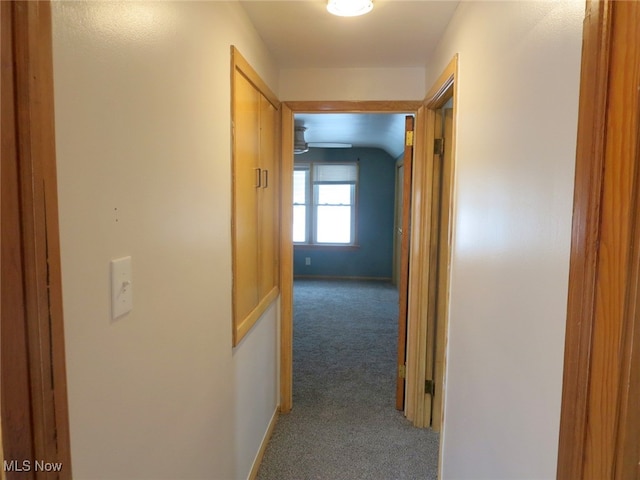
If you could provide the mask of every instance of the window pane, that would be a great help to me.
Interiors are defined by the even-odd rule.
[[[307,200],[307,195],[306,191],[307,187],[307,178],[310,170],[298,170],[294,170],[293,185],[293,204],[305,204]]]
[[[293,208],[293,242],[298,242],[303,243],[307,241],[306,236],[306,205],[295,205]]]
[[[316,234],[318,243],[351,243],[351,206],[317,206],[317,232]]]
[[[319,205],[351,205],[352,192],[353,186],[348,184],[335,184],[333,185],[317,185],[318,198],[316,203]]]

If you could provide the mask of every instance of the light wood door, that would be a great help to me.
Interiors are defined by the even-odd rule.
[[[259,262],[260,267],[258,272],[260,283],[259,298],[265,298],[278,284],[279,259],[277,241],[279,232],[278,209],[278,164],[276,157],[278,126],[279,121],[276,109],[267,98],[260,94],[260,150],[259,173],[261,177],[258,191],[258,203],[260,225],[259,240]]]
[[[399,287],[399,280],[401,272],[402,232],[402,213],[403,207],[402,202],[403,196],[404,166],[401,160],[396,165],[396,202],[395,209],[394,232],[394,255],[392,281],[395,286]]]
[[[280,120],[278,113],[280,105],[276,97],[236,49],[232,46],[232,76],[233,174],[232,236],[233,246],[233,343],[234,347],[246,335],[279,295],[279,265],[279,162],[277,152],[279,148]]]
[[[427,316],[426,343],[425,392],[425,410],[427,418],[427,425],[432,427],[432,418],[434,403],[434,396],[436,388],[435,377],[436,341],[439,324],[439,312],[438,305],[440,272],[441,268],[440,259],[443,246],[441,220],[443,216],[442,208],[443,190],[443,176],[445,159],[443,146],[445,142],[444,135],[444,122],[442,109],[438,109],[435,113],[434,130],[434,141],[432,181],[430,194],[432,199],[429,233],[430,237],[429,246],[429,262],[431,266],[429,270]]]
[[[260,156],[259,120],[260,116],[260,94],[243,75],[235,75],[234,88],[235,115],[234,122],[234,170],[233,187],[234,211],[233,222],[235,249],[240,254],[234,255],[234,317],[239,321],[246,318],[258,304],[260,284],[258,277],[258,244],[259,234],[257,193],[262,180],[258,164]]]
[[[436,431],[440,431],[442,424],[444,381],[444,376],[448,322],[449,275],[450,253],[450,230],[451,194],[453,162],[453,108],[444,108],[437,113],[443,119],[443,140],[440,197],[439,205],[437,271],[436,304],[434,336],[435,340],[434,363],[434,384],[431,421],[432,428]]]
[[[404,409],[405,395],[406,362],[407,332],[408,291],[409,267],[411,193],[413,152],[414,116],[405,116],[405,149],[403,157],[402,206],[401,234],[400,239],[400,272],[398,281],[399,287],[398,345],[397,354],[396,393],[396,407],[399,411]]]

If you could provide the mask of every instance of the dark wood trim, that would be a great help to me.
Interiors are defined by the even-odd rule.
[[[617,373],[618,390],[613,392],[612,405],[608,408],[613,426],[612,443],[609,460],[612,464],[613,477],[617,480],[640,479],[640,356],[640,261],[640,169],[640,29],[640,7],[637,2],[625,2],[615,5],[613,18],[611,76],[613,86],[610,90],[610,108],[612,112],[608,117],[611,131],[615,131],[617,136],[610,135],[616,142],[610,152],[611,162],[626,165],[628,171],[630,195],[625,206],[628,210],[628,234],[621,241],[626,257],[626,269],[622,267],[626,282],[622,291],[619,342],[611,346],[612,353],[621,361],[611,369]],[[617,186],[611,194],[618,197]]]
[[[1,185],[0,210],[0,246],[1,250],[0,265],[0,314],[1,320],[0,347],[2,426],[3,459],[8,461],[30,459],[34,457],[33,435],[31,416],[31,397],[29,377],[28,342],[25,319],[24,267],[21,249],[22,239],[20,212],[20,203],[16,109],[14,50],[14,34],[13,5],[8,2],[0,2],[0,51],[2,66],[0,82],[1,128],[0,179]]]
[[[617,422],[616,461],[615,480],[635,479],[640,478],[640,407],[640,339],[640,153],[640,98],[639,96],[636,116],[637,136],[635,155],[635,172],[632,190],[632,198],[630,211],[632,216],[629,243],[629,267],[627,275],[628,284],[625,313],[626,322],[622,334],[622,355],[619,398],[620,398],[620,410]],[[635,14],[640,18],[640,8]]]
[[[5,460],[29,461],[32,468],[37,461],[62,463],[62,471],[54,473],[35,472],[33,467],[29,473],[7,472],[7,478],[71,478],[70,448],[67,405],[57,202],[53,105],[53,76],[50,3],[44,2],[1,2],[2,28],[2,255],[2,423]]]
[[[589,0],[587,4],[584,28],[574,207],[565,352],[565,361],[557,479],[629,479],[638,477],[640,430],[638,362],[638,305],[640,266],[640,249],[637,238],[640,203],[638,199],[638,148],[640,121],[638,87],[640,83],[640,5],[636,2],[620,2],[608,0]]]
[[[595,285],[597,273],[597,247],[599,239],[600,208],[603,177],[606,98],[608,70],[610,27],[610,4],[608,0],[588,0],[583,28],[583,43],[575,179],[572,237],[565,348],[563,391],[560,427],[559,458],[557,476],[558,480],[582,478],[582,467],[586,434],[588,388],[592,334],[595,303]]]

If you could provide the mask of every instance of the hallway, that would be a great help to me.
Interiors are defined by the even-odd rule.
[[[449,329],[440,473],[443,478],[556,478],[570,255],[584,2],[460,2],[438,35],[423,24],[434,17],[415,11],[449,2],[381,2],[372,14],[344,30],[319,2],[202,1],[198,2],[51,2],[50,18],[30,22],[29,45],[53,73],[53,97],[41,105],[55,120],[55,174],[49,188],[57,202],[63,329],[56,342],[64,348],[70,457],[65,478],[128,480],[135,478],[247,480],[257,473],[256,457],[265,450],[274,417],[290,391],[281,382],[281,357],[289,358],[290,335],[281,328],[291,306],[289,288],[257,320],[239,344],[233,346],[234,245],[232,235],[234,177],[230,46],[234,45],[279,100],[282,112],[298,112],[303,101],[357,106],[362,102],[424,102],[455,55],[461,60],[455,83],[455,157]],[[331,388],[295,378],[294,412],[280,417],[260,478],[320,477],[319,462],[340,470],[338,477],[364,477],[372,455],[378,469],[390,464],[397,479],[409,456],[423,460],[424,432],[413,430],[393,407],[393,395],[385,367],[357,380],[350,372],[368,372],[370,361],[337,367],[317,366],[315,370],[334,378]],[[111,261],[131,256],[134,298],[132,312],[113,319]],[[424,47],[421,35],[434,36],[432,47],[411,62],[401,61],[397,39]],[[287,57],[285,47],[299,47],[315,38],[323,56]],[[270,462],[283,436],[294,440],[284,463]],[[263,24],[284,37],[284,46],[270,45],[257,26]],[[47,37],[39,29],[50,21],[52,60],[43,57]],[[355,39],[331,50],[326,40],[338,40],[341,32]],[[408,16],[418,31],[413,37],[394,13]],[[281,281],[290,270],[290,256],[280,255]],[[333,387],[347,382],[349,395],[360,395],[356,403]],[[298,32],[285,33],[279,19],[291,19]],[[53,140],[36,129],[22,130],[49,144]],[[46,3],[21,2],[44,15]],[[309,30],[325,25],[329,33],[314,38]],[[385,41],[384,50],[372,48],[367,38]],[[307,15],[290,15],[293,8],[315,9]],[[359,219],[358,225],[377,221],[372,213]],[[293,212],[283,202],[280,223]],[[401,445],[391,438],[394,431],[404,430]],[[387,395],[380,403],[371,404],[374,392]],[[363,64],[360,48],[376,62]],[[413,231],[428,227],[418,218]],[[376,417],[378,427],[360,421]],[[359,346],[369,354],[383,350]],[[253,18],[264,9],[263,23]]]
[[[310,280],[296,280],[294,288],[294,408],[290,414],[280,416],[258,474],[260,480],[310,479],[437,478],[438,434],[428,430],[416,429],[394,408],[396,343],[397,339],[397,290],[392,284],[377,282]]]

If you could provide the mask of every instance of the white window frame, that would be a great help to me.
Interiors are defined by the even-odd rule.
[[[357,245],[357,227],[358,205],[357,205],[359,182],[359,167],[358,162],[299,162],[294,165],[294,176],[296,171],[307,171],[307,176],[305,190],[305,203],[296,203],[294,198],[294,207],[304,205],[305,207],[305,241],[294,241],[294,245],[300,245],[324,247],[352,247]],[[317,238],[318,234],[317,230],[318,208],[322,206],[318,204],[318,186],[325,184],[343,185],[346,184],[352,185],[351,197],[350,234],[350,242],[338,243],[317,242]],[[323,165],[342,165],[355,166],[356,172],[354,181],[335,181],[327,182],[317,181],[315,177],[315,166],[320,166]]]

